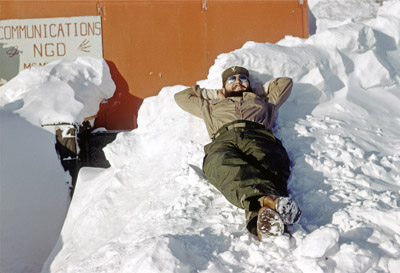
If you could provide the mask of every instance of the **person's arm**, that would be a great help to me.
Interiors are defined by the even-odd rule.
[[[213,100],[224,99],[225,97],[223,94],[222,89],[200,89],[201,91],[202,98],[208,100]]]
[[[175,94],[174,97],[175,101],[178,105],[181,108],[185,111],[196,116],[200,118],[202,118],[202,114],[201,109],[204,103],[204,100],[201,95],[201,90],[198,85],[194,86],[186,89]]]
[[[273,80],[269,82],[268,86],[265,86],[267,91],[268,102],[272,104],[276,105],[276,108],[279,108],[288,98],[291,92],[293,86],[293,82],[291,78],[285,77],[282,77],[274,79]]]
[[[209,101],[221,99],[225,98],[223,94],[221,89],[203,89],[197,85],[186,89],[182,91],[175,94],[174,97],[175,101],[183,110],[200,118],[202,118],[202,110],[203,105]]]

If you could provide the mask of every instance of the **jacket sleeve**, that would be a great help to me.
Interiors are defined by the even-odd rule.
[[[276,108],[279,108],[288,98],[291,92],[293,86],[293,82],[291,78],[285,77],[281,77],[273,80],[268,83],[268,86],[265,86],[267,91],[268,102],[272,104],[276,105]]]
[[[178,105],[181,108],[185,111],[196,116],[200,118],[203,118],[202,110],[201,110],[203,106],[206,102],[206,98],[205,100],[202,95],[202,91],[205,92],[197,85],[194,86],[186,89],[175,94],[174,97],[175,101]]]

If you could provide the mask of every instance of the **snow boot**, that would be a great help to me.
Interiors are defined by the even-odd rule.
[[[294,200],[288,197],[280,197],[269,195],[267,196],[263,196],[263,197],[259,199],[262,207],[268,207],[276,211],[280,216],[285,225],[291,225],[298,222],[300,220],[301,216],[301,210],[296,204]]]
[[[270,208],[266,207],[264,207],[259,210],[258,214],[257,223],[257,233],[259,241],[263,241],[263,238],[270,237],[274,237],[281,236],[284,232],[284,224],[281,218],[278,213]]]

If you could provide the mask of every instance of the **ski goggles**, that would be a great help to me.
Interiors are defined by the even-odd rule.
[[[229,84],[231,84],[235,82],[238,77],[239,81],[243,83],[248,81],[248,77],[247,76],[243,74],[238,74],[240,75],[233,75],[228,77],[226,81]]]

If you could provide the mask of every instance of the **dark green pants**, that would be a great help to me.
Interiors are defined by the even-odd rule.
[[[247,229],[252,233],[256,233],[256,226],[257,214],[260,207],[258,200],[261,196],[267,195],[288,196],[287,187],[287,180],[290,174],[290,161],[286,151],[279,140],[274,137],[271,131],[263,128],[245,128],[234,128],[231,130],[226,130],[209,144],[205,146],[205,155],[203,163],[203,170],[207,178],[225,197],[230,202],[234,205],[245,210],[246,222]]]

